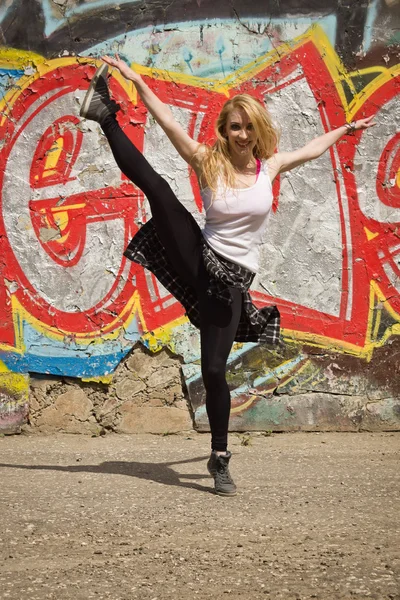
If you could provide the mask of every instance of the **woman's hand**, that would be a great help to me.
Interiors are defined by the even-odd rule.
[[[120,58],[118,54],[115,54],[115,58],[110,57],[106,55],[107,56],[102,56],[102,60],[109,65],[119,70],[119,71],[123,77],[134,82],[140,80],[140,75],[138,74],[132,69]]]
[[[358,121],[353,121],[355,131],[356,130],[361,130],[366,129],[372,127],[376,125],[376,122],[372,122],[373,117],[375,116],[371,116],[366,118],[357,120]]]

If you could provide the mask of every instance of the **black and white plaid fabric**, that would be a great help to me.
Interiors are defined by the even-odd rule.
[[[254,278],[254,273],[239,265],[216,255],[204,240],[203,251],[204,263],[211,280],[207,292],[228,305],[233,301],[228,287],[238,288],[243,293],[243,303],[242,312],[235,339],[239,342],[254,342],[274,344],[279,343],[280,333],[280,315],[276,306],[269,306],[259,309],[253,304],[248,290]],[[124,253],[126,257],[151,271],[168,291],[184,306],[188,317],[192,324],[199,328],[200,320],[198,300],[193,288],[185,283],[176,272],[166,256],[165,250],[158,236],[151,218],[147,223],[143,225],[131,241]]]

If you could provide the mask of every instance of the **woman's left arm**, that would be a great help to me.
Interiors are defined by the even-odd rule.
[[[279,152],[273,155],[270,160],[274,163],[274,170],[276,170],[276,174],[288,171],[306,162],[317,158],[340,139],[344,134],[351,134],[358,130],[367,129],[377,124],[372,122],[373,116],[364,119],[360,119],[350,124],[348,123],[323,135],[316,137],[303,147],[291,152]]]

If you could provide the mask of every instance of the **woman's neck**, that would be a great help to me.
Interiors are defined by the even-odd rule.
[[[257,162],[254,156],[250,158],[244,157],[242,161],[239,157],[231,158],[231,162],[233,167],[237,172],[246,174],[247,173],[252,173],[255,171]]]

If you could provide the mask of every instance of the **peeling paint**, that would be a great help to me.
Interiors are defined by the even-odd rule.
[[[112,385],[114,371],[128,359],[137,341],[154,353],[166,347],[183,361],[182,369],[197,426],[206,427],[198,334],[188,323],[182,308],[150,274],[123,258],[123,251],[129,239],[149,217],[149,207],[141,192],[121,176],[99,126],[78,120],[79,106],[95,68],[93,56],[117,50],[145,76],[151,88],[167,103],[182,126],[200,141],[212,139],[214,121],[226,97],[247,91],[265,102],[282,129],[280,148],[289,151],[346,121],[374,113],[378,126],[372,130],[345,138],[321,158],[286,175],[274,184],[275,214],[261,248],[261,270],[253,285],[252,296],[260,306],[273,303],[281,310],[285,347],[274,352],[251,344],[235,346],[229,359],[228,378],[232,393],[232,427],[244,429],[331,427],[337,417],[339,428],[374,427],[373,420],[392,428],[400,422],[396,401],[399,396],[400,272],[400,139],[396,129],[399,117],[398,11],[396,2],[342,3],[330,0],[317,9],[314,3],[300,3],[295,11],[284,2],[271,8],[240,2],[205,3],[184,1],[163,6],[164,23],[160,23],[150,7],[142,15],[139,2],[120,1],[117,20],[110,20],[117,8],[109,0],[79,2],[62,0],[10,0],[0,10],[0,20],[4,46],[0,50],[0,193],[0,256],[0,354],[5,371],[0,370],[0,416],[14,414],[13,429],[26,418],[27,372],[82,379],[82,385]],[[119,117],[125,130],[201,224],[203,219],[199,190],[190,173],[128,83],[114,72],[110,81],[112,95],[124,107]]]

